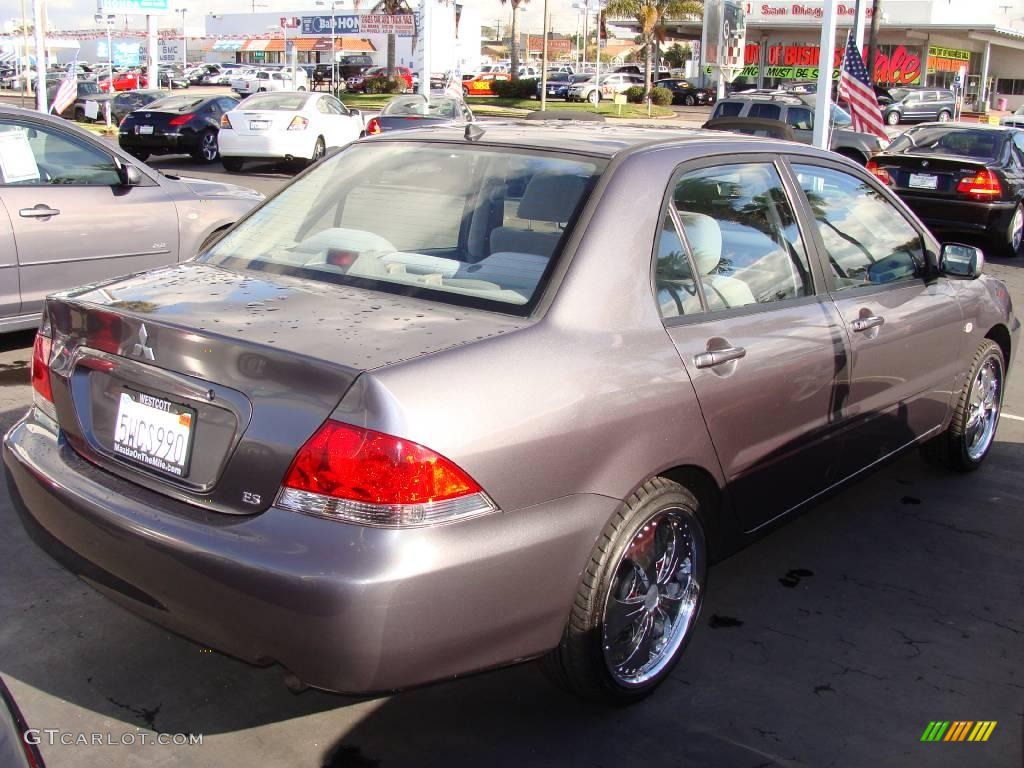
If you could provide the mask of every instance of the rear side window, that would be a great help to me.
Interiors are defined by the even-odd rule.
[[[734,117],[739,116],[742,110],[743,104],[742,102],[720,102],[717,106],[713,115],[714,118],[725,117]]]
[[[236,267],[299,275],[321,281],[358,286],[517,314],[528,314],[581,206],[604,166],[605,160],[472,146],[403,142],[379,142],[355,145],[322,163],[319,170],[293,183],[209,251],[204,259]]]
[[[813,130],[813,113],[810,109],[794,107],[790,107],[787,111],[786,118],[787,124],[798,130]]]
[[[757,118],[777,120],[780,118],[781,111],[779,106],[775,104],[766,104],[759,103],[752,104],[747,115],[748,117]]]

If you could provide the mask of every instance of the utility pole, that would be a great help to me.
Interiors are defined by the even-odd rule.
[[[36,54],[36,66],[37,110],[45,115],[48,111],[46,85],[46,40],[44,0],[34,0],[34,15]]]

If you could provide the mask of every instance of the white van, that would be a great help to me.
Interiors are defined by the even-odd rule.
[[[231,85],[233,91],[241,96],[247,96],[254,93],[269,91],[303,91],[308,90],[308,74],[301,68],[296,68],[293,79],[292,72],[287,69],[273,70],[259,70],[254,73],[240,79],[232,80]]]

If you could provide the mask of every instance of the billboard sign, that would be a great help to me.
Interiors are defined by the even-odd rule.
[[[415,33],[415,17],[411,14],[386,15],[382,14],[368,14],[360,17],[360,33],[365,34],[394,34],[401,37],[412,37]]]
[[[100,38],[96,43],[96,61],[105,62],[109,59],[113,66],[124,67],[138,67],[143,58],[143,48],[138,42],[127,42],[113,41],[113,57],[109,56],[107,41]]]
[[[182,61],[181,48],[181,39],[164,39],[159,41],[159,48],[158,59],[160,63],[175,63]]]
[[[168,13],[170,9],[169,0],[101,0],[102,13],[143,14]]]
[[[329,15],[305,16],[301,17],[301,35],[310,36],[360,34],[360,16],[356,14],[337,14],[333,16]]]

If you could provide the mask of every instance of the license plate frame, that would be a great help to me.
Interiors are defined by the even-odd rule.
[[[154,131],[154,127],[151,125],[140,125],[136,127],[136,132],[140,135],[152,135]]]
[[[921,173],[910,173],[908,181],[908,188],[929,190],[933,191],[937,190],[938,182],[938,176],[933,174]]]
[[[186,479],[189,475],[197,421],[195,408],[162,397],[126,387],[121,390],[118,396],[118,405],[112,432],[112,450],[117,457],[135,466],[150,470],[161,476],[181,480]],[[184,426],[185,432],[182,442],[181,461],[166,461],[165,457],[177,456],[177,443],[164,443],[169,446],[165,456],[159,455],[156,450],[148,450],[149,446],[156,442],[157,430],[172,427],[179,430]],[[133,411],[136,419],[153,418],[156,423],[146,425],[151,428],[146,433],[144,442],[138,439],[139,427],[135,429],[134,445],[119,439],[122,416],[131,416]],[[188,425],[181,424],[183,416],[187,416]]]
[[[269,128],[271,121],[267,120],[249,120],[249,129],[253,131],[259,131],[266,130]]]

